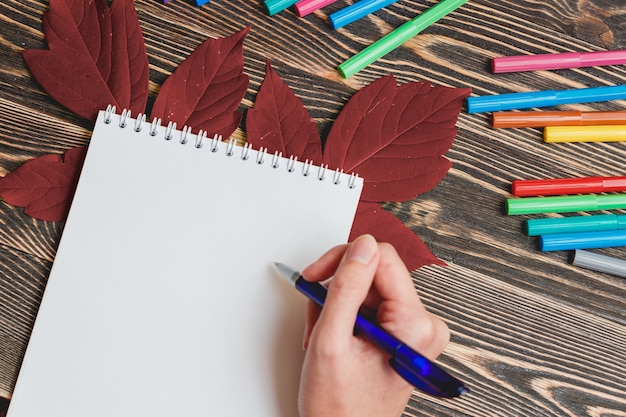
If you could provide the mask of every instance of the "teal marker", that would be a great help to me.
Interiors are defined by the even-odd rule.
[[[526,223],[528,236],[536,236],[548,234],[563,233],[575,233],[614,230],[626,229],[626,215],[616,214],[601,214],[603,215],[581,216],[577,216],[554,218],[528,219]]]
[[[626,194],[614,194],[602,195],[589,194],[585,195],[570,195],[564,196],[542,197],[510,198],[506,200],[506,213],[510,215],[527,214],[576,212],[599,210],[622,209],[626,208]]]
[[[437,4],[430,8],[415,18],[405,23],[390,33],[344,62],[338,66],[338,71],[344,78],[348,78],[361,70],[401,45],[405,42],[418,34],[423,30],[467,2],[469,0],[442,0]]]
[[[288,8],[297,2],[299,0],[265,0],[265,6],[270,16],[275,14]]]

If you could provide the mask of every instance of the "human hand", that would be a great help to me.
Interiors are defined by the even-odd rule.
[[[321,282],[333,277],[328,286],[328,294],[322,310],[310,301],[307,310],[307,319],[304,338],[305,356],[301,378],[298,402],[300,417],[399,417],[402,413],[414,388],[391,368],[388,356],[367,341],[352,334],[359,308],[374,313],[379,324],[389,332],[433,361],[443,350],[449,340],[449,330],[443,321],[427,312],[416,292],[409,274],[394,248],[387,243],[377,243],[373,237],[365,234],[349,244],[334,247],[301,273],[307,281]]]

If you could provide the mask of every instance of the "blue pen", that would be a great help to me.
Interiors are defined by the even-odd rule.
[[[562,233],[542,235],[539,238],[539,246],[540,250],[545,251],[604,248],[626,246],[626,230],[613,230],[609,231],[586,232],[574,233]]]
[[[566,104],[596,102],[626,99],[626,85],[619,85],[615,86],[610,86],[565,90],[548,90],[532,92],[502,94],[498,95],[470,97],[467,100],[467,112],[472,113],[487,112],[518,109],[546,107]]]
[[[367,15],[385,7],[393,3],[398,0],[361,0],[336,12],[332,13],[328,16],[330,24],[333,29],[338,29],[351,23]]]
[[[390,355],[390,365],[398,374],[415,387],[431,395],[441,397],[454,397],[465,394],[469,391],[461,382],[395,337],[388,333],[372,320],[359,313],[356,318],[355,328],[357,333],[385,352]],[[276,267],[282,276],[288,280],[297,289],[318,305],[323,306],[327,293],[327,289],[319,283],[306,281],[299,272],[281,263],[275,263]]]

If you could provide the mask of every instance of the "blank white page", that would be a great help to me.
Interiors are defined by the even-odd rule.
[[[352,189],[347,185],[355,178],[328,170],[320,181],[318,167],[311,167],[308,176],[303,175],[304,164],[297,162],[289,173],[290,160],[281,157],[276,168],[272,156],[235,146],[228,157],[229,143],[203,140],[201,148],[196,148],[197,135],[189,134],[187,144],[180,144],[182,133],[176,130],[168,141],[165,127],[158,126],[150,136],[151,125],[143,121],[140,132],[134,132],[135,120],[130,118],[125,128],[118,127],[121,116],[113,113],[111,123],[105,123],[106,114],[101,111],[95,126],[88,153],[10,406],[8,417],[244,417],[292,417],[297,415],[296,398],[301,363],[304,297],[280,278],[272,263],[277,260],[298,268],[305,267],[333,245],[346,243],[362,188],[362,180],[357,178]]]

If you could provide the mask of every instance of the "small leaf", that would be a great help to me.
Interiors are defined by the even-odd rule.
[[[180,64],[174,73],[168,77],[157,96],[151,114],[152,118],[161,118],[163,123],[175,122],[179,128],[186,125],[193,129],[202,130],[211,134],[218,134],[227,139],[241,123],[241,113],[236,110],[248,88],[248,77],[243,71],[243,42],[251,27],[246,28],[226,38],[206,40]]]
[[[87,147],[77,147],[66,151],[63,158],[59,155],[45,155],[26,162],[15,170],[0,179],[0,196],[9,204],[25,208],[25,214],[34,218],[47,221],[62,221],[66,219],[86,152]]]
[[[72,0],[50,0],[50,10],[44,14],[43,23],[49,50],[23,50],[22,54],[32,74],[50,96],[73,112],[90,120],[95,120],[98,111],[111,104],[121,108],[128,108],[135,114],[145,111],[148,93],[148,63],[144,43],[136,13],[131,0],[114,0],[113,13],[103,0],[86,1]]]
[[[424,265],[428,265],[433,264],[445,266],[445,262],[435,257],[422,240],[410,229],[403,224],[397,217],[383,209],[380,204],[361,201],[358,206],[352,229],[350,233],[350,241],[363,234],[367,233],[373,235],[379,242],[387,242],[394,246],[409,271],[414,270]]]
[[[465,99],[471,90],[445,87],[433,87],[424,82],[414,82],[398,87],[393,76],[387,76],[379,79],[356,93],[346,105],[331,128],[324,150],[324,160],[330,167],[343,169],[347,172],[356,172],[366,179],[362,199],[368,201],[404,201],[412,199],[434,187],[446,174],[452,164],[442,155],[449,150],[457,131],[455,125]]]
[[[286,156],[297,156],[303,161],[307,159],[318,163],[322,163],[321,139],[316,125],[303,105],[301,101],[293,92],[279,77],[272,68],[268,59],[266,65],[266,75],[256,99],[254,107],[248,110],[246,121],[246,128],[247,142],[257,149],[262,147],[267,149],[270,154],[279,152]]]

